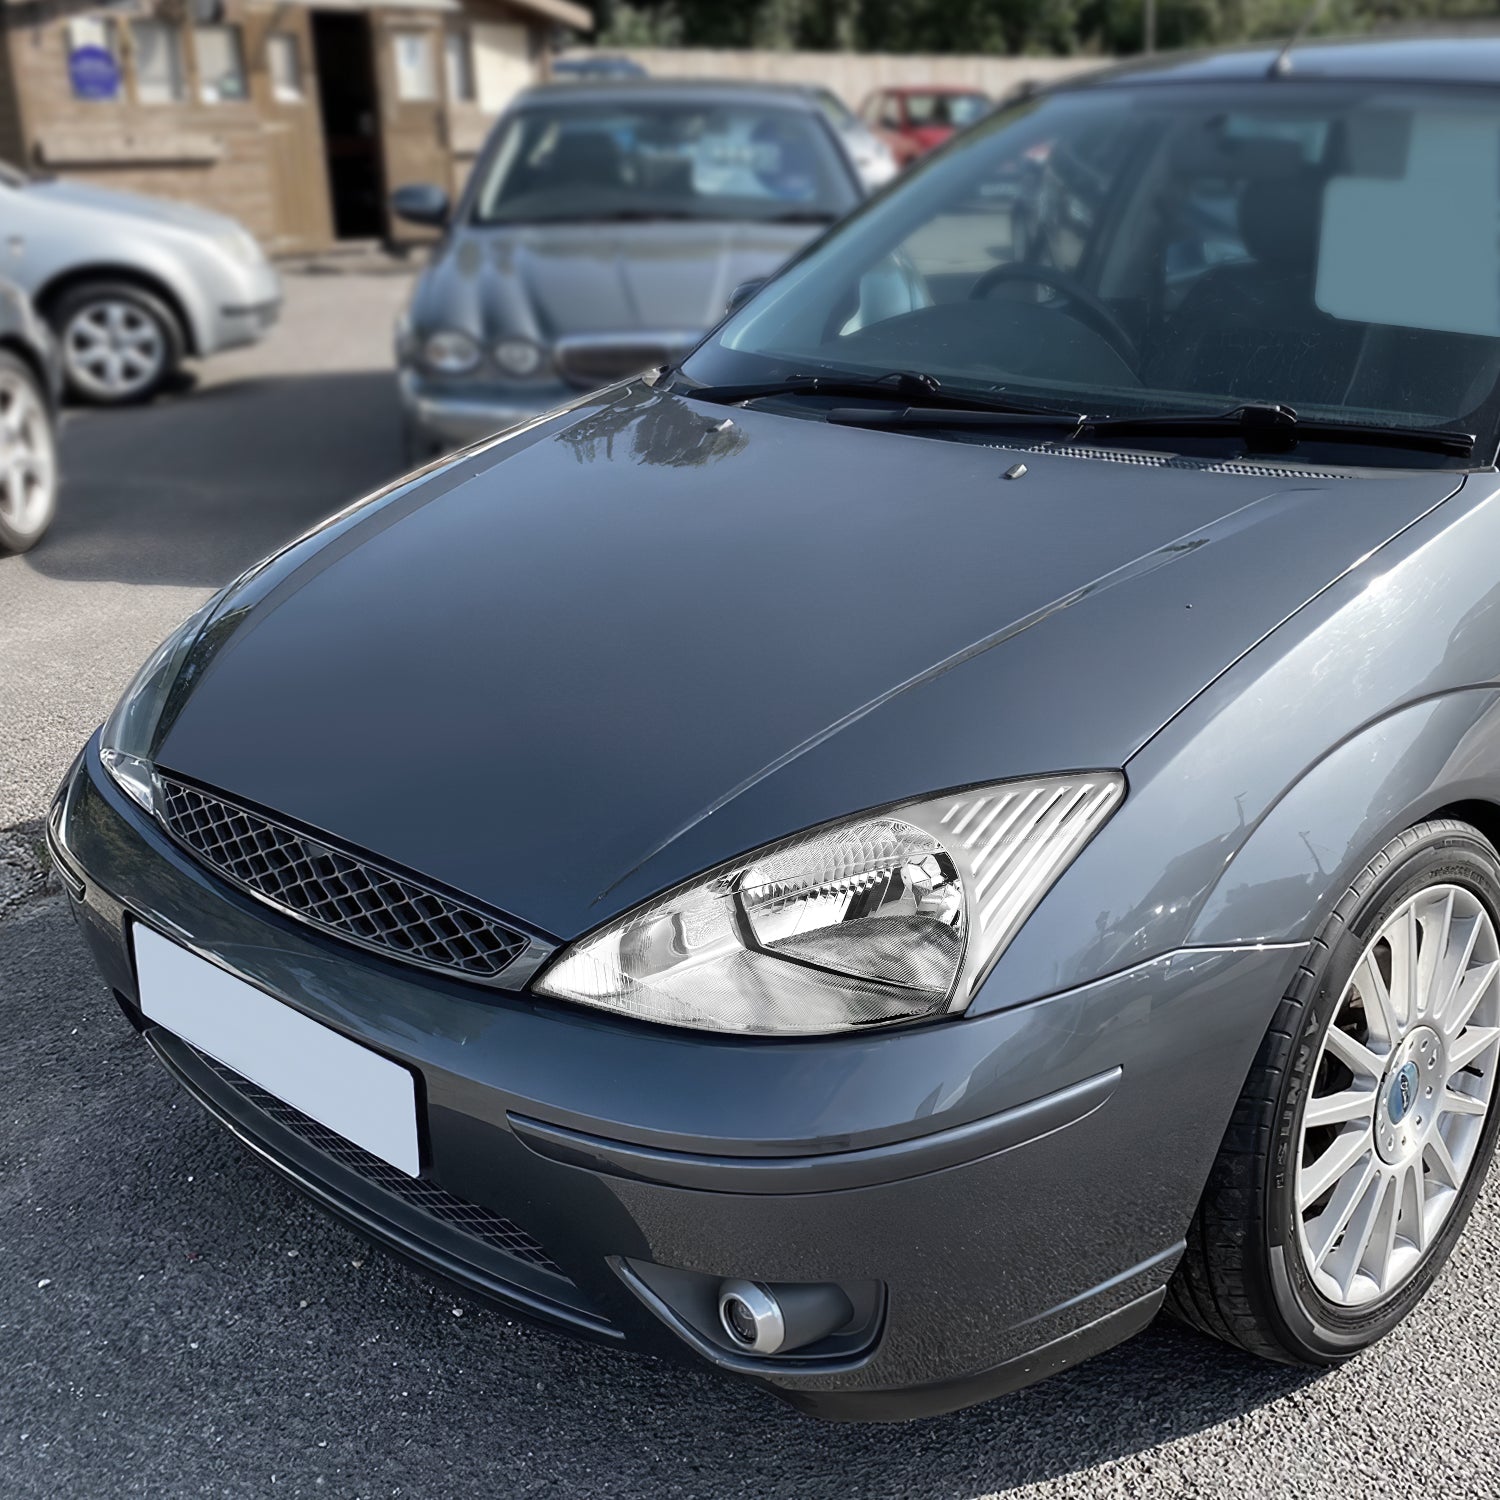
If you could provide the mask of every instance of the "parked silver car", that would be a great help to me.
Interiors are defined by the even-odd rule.
[[[456,210],[440,187],[408,185],[394,194],[395,211],[416,222],[443,225],[447,230],[396,329],[399,377],[412,462],[512,426],[573,397],[681,357],[719,320],[736,289],[769,276],[821,229],[854,208],[864,194],[856,165],[812,94],[801,88],[651,81],[546,86],[529,92],[496,124]]]
[[[201,357],[257,340],[275,323],[280,303],[280,279],[251,234],[230,218],[191,206],[59,180],[34,179],[0,163],[0,272],[28,292],[58,337],[67,387],[75,397],[102,405],[144,400],[163,385],[186,356]]]

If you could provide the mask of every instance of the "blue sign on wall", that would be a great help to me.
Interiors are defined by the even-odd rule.
[[[71,49],[68,60],[69,74],[74,97],[86,100],[112,100],[118,97],[120,86],[120,71],[118,63],[110,51],[98,45],[85,45]]]

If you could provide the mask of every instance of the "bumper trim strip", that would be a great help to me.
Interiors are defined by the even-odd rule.
[[[781,1157],[699,1154],[629,1144],[512,1113],[506,1116],[517,1138],[537,1154],[557,1162],[608,1175],[669,1186],[716,1192],[789,1195],[824,1192],[896,1182],[988,1157],[1055,1132],[1094,1113],[1112,1096],[1122,1076],[1122,1068],[1116,1067],[991,1117],[915,1138],[856,1150]]]

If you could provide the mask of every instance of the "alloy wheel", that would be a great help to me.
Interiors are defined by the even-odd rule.
[[[13,535],[26,538],[44,524],[51,511],[56,483],[56,457],[50,422],[32,384],[18,372],[0,366],[0,521]]]
[[[1413,1276],[1455,1204],[1479,1149],[1500,1059],[1500,945],[1489,909],[1469,888],[1452,884],[1433,884],[1413,895],[1391,913],[1361,954],[1335,1009],[1319,1053],[1301,1122],[1293,1187],[1298,1237],[1304,1265],[1319,1293],[1330,1302],[1352,1310],[1387,1298]]]
[[[168,357],[167,339],[155,318],[143,308],[120,297],[86,302],[68,321],[61,341],[70,379],[85,392],[106,400],[120,401],[146,392],[161,379]]]

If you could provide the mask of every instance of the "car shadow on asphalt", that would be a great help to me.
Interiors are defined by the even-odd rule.
[[[392,372],[371,370],[240,380],[165,396],[146,406],[106,410],[72,410],[65,418],[61,447],[63,482],[56,521],[46,540],[27,557],[27,566],[58,580],[217,586],[327,515],[397,475],[402,469],[401,414]]]

